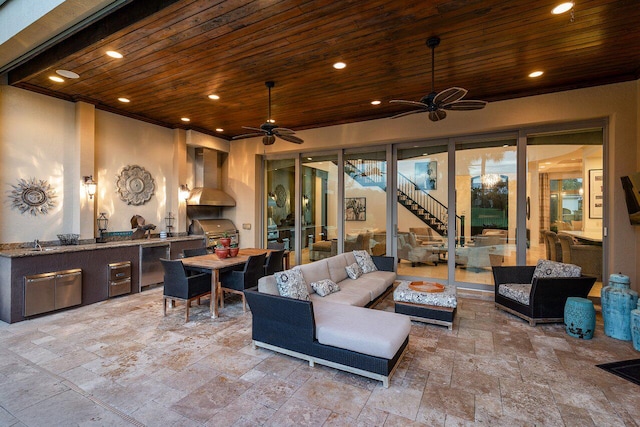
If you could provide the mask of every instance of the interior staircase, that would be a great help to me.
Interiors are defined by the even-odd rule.
[[[399,203],[415,216],[441,236],[445,237],[448,233],[448,208],[427,192],[419,188],[414,182],[399,172],[397,186],[397,197]],[[361,186],[376,186],[386,191],[386,163],[374,160],[345,161],[345,173],[358,182]],[[456,226],[460,233],[460,244],[464,245],[464,216],[456,216]]]

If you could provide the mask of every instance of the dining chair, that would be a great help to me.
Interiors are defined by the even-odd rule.
[[[220,306],[224,307],[224,292],[237,294],[242,297],[243,307],[243,311],[246,312],[246,301],[244,293],[245,289],[257,286],[258,280],[265,275],[265,266],[266,253],[249,257],[242,270],[221,271],[219,279],[221,284],[220,301]]]
[[[183,257],[187,258],[190,257],[203,255],[207,255],[208,253],[207,249],[204,247],[200,248],[186,249],[183,250]]]
[[[284,271],[283,262],[285,251],[284,249],[282,250],[273,251],[267,256],[265,266],[264,264],[265,275],[273,275],[275,272]]]
[[[172,306],[175,300],[186,301],[186,321],[189,322],[189,313],[191,302],[211,293],[211,282],[210,275],[205,273],[188,276],[183,264],[180,260],[170,260],[160,258],[164,270],[163,314],[166,316],[166,306],[167,300],[172,300]]]

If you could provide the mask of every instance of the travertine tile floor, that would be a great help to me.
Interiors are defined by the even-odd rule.
[[[492,302],[461,297],[453,331],[437,326],[413,323],[408,353],[386,390],[378,382],[319,366],[311,369],[305,362],[251,347],[251,314],[242,314],[240,299],[229,299],[219,319],[209,319],[206,306],[194,307],[192,321],[184,323],[184,306],[179,306],[163,319],[161,289],[154,290],[11,325],[0,323],[0,426],[202,426],[304,425],[317,426],[419,426],[497,425],[512,426],[566,425],[571,426],[634,426],[640,418],[640,387],[596,368],[594,364],[640,357],[630,344],[605,337],[599,317],[595,339],[586,342],[567,336],[562,325],[529,327],[525,322],[494,308]],[[376,309],[392,309],[390,297]]]

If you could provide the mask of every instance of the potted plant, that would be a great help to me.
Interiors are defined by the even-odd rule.
[[[234,257],[238,255],[239,249],[238,244],[236,243],[232,243],[229,248],[229,257]]]
[[[219,244],[223,246],[228,248],[230,246],[231,240],[227,232],[223,232],[223,234],[222,236],[219,240]]]
[[[220,244],[218,244],[214,249],[214,251],[216,255],[219,259],[223,259],[228,257],[229,255],[229,247],[226,247]]]

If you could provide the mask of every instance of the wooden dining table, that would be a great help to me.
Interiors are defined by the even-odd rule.
[[[184,258],[182,260],[183,265],[188,269],[204,272],[211,272],[211,287],[210,310],[212,318],[217,318],[219,314],[218,307],[218,301],[222,294],[219,276],[220,271],[229,268],[244,264],[250,256],[264,254],[269,254],[272,250],[270,249],[244,248],[239,250],[238,255],[234,257],[220,259],[216,254],[210,254]],[[285,266],[288,267],[288,256],[285,256]]]

